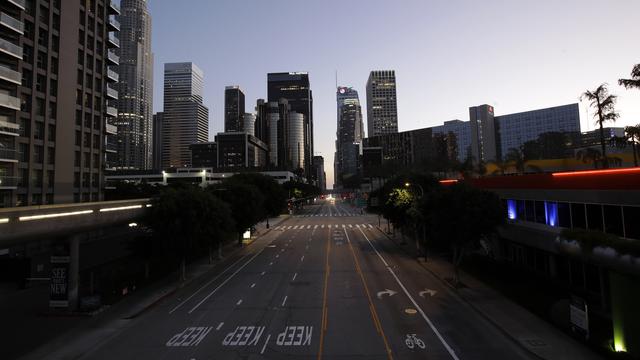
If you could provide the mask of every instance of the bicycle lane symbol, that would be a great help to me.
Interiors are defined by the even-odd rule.
[[[412,350],[416,348],[421,349],[426,349],[426,345],[424,341],[417,336],[417,334],[406,334],[405,343],[406,347]]]

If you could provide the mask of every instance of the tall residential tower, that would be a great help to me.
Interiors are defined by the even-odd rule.
[[[203,72],[194,64],[190,62],[183,63],[166,63],[164,69],[164,105],[162,131],[162,169],[173,167],[190,167],[191,159],[190,145],[199,142],[206,142],[208,138],[208,110],[203,104]]]
[[[117,143],[118,159],[115,168],[126,169],[151,169],[153,165],[153,114],[152,110],[153,88],[153,55],[151,51],[151,17],[147,8],[147,0],[121,0],[121,15],[117,17],[120,23],[120,47],[118,54],[120,58],[119,75],[117,86],[119,97],[117,102],[118,118],[114,123],[117,127]]]

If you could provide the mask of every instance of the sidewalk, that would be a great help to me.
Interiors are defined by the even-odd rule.
[[[131,321],[180,289],[192,283],[244,248],[237,246],[237,242],[231,241],[223,246],[223,260],[209,264],[206,256],[188,265],[186,273],[187,281],[177,282],[178,274],[174,272],[163,278],[135,291],[112,306],[103,308],[93,316],[77,314],[54,316],[42,316],[48,309],[48,286],[41,286],[14,293],[0,299],[0,316],[6,320],[0,330],[0,335],[11,347],[2,350],[1,359],[39,359],[46,358],[50,359],[73,358],[72,354],[81,354],[97,344],[116,334]],[[251,242],[268,233],[266,222],[256,225],[256,230],[260,231],[259,235],[252,237]],[[289,215],[283,215],[269,220],[270,225],[276,225],[288,219]]]
[[[453,278],[454,270],[452,264],[436,256],[430,255],[427,262],[419,262],[422,266],[436,277],[445,285],[449,287],[466,303],[484,318],[534,356],[540,359],[550,360],[561,359],[601,359],[601,357],[579,342],[547,322],[533,314],[467,273],[460,270],[460,276],[465,286],[456,290],[447,279]],[[407,237],[408,241],[405,245],[399,245],[400,239],[388,236],[381,227],[377,228],[399,247],[408,253],[415,254],[415,243]]]

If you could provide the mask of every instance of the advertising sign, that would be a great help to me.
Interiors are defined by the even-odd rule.
[[[589,336],[588,307],[586,302],[581,298],[576,296],[572,296],[570,304],[570,317],[571,327],[573,331],[579,333],[583,334],[587,340]]]
[[[68,307],[69,304],[68,299],[68,284],[69,264],[70,260],[69,256],[51,256],[50,296],[49,307]]]

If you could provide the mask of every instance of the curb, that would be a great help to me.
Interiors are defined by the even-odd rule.
[[[535,352],[522,344],[519,340],[514,337],[496,321],[475,305],[459,293],[458,290],[436,272],[429,268],[419,261],[415,260],[422,268],[426,270],[439,280],[443,284],[455,292],[458,297],[468,305],[483,318],[493,325],[498,330],[502,333],[514,343],[531,355],[541,360],[551,360],[544,357]],[[395,245],[408,255],[412,255],[408,251],[397,244],[388,234],[383,231],[380,227],[376,226],[377,229],[384,235]]]

